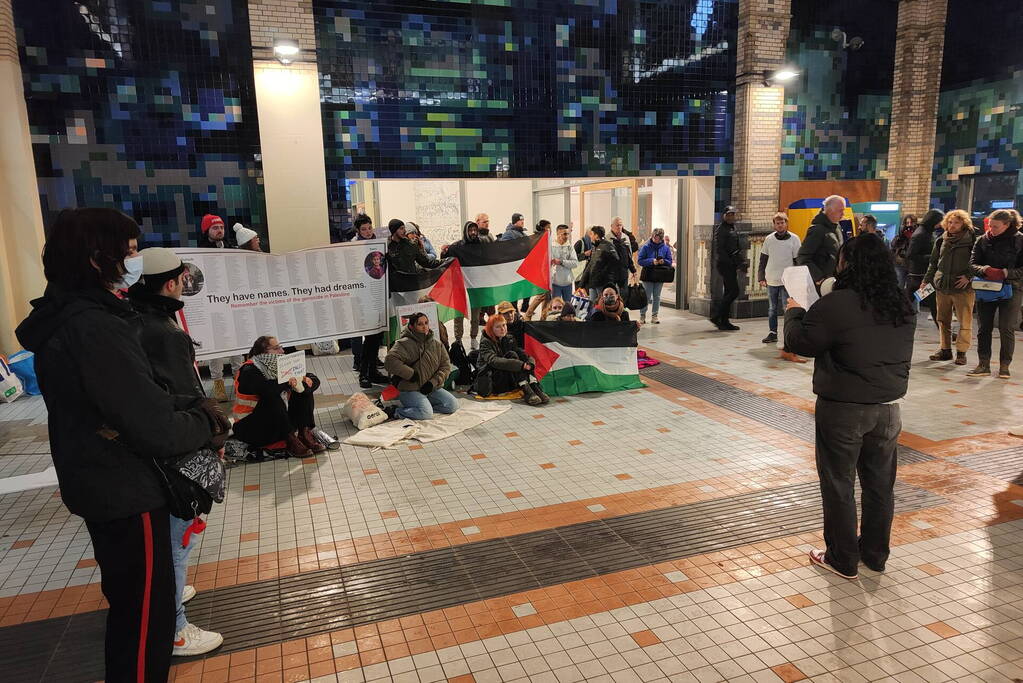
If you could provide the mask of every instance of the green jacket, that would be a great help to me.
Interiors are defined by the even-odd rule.
[[[955,287],[955,281],[962,275],[972,279],[970,260],[975,238],[973,231],[969,229],[963,229],[954,240],[946,233],[939,239],[935,241],[932,249],[928,268],[922,282],[932,284],[936,290],[943,293],[961,292],[967,290]]]
[[[447,352],[431,331],[425,336],[406,328],[402,335],[387,353],[384,362],[385,370],[391,375],[398,376],[401,380],[396,387],[400,391],[418,391],[425,382],[431,382],[435,388],[442,388],[450,370],[450,362]]]

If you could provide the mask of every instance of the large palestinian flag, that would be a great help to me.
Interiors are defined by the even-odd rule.
[[[502,301],[515,301],[548,291],[550,287],[550,260],[548,231],[540,234],[514,240],[468,244],[460,247],[458,259],[461,264],[470,304],[474,308],[493,306]]]
[[[398,324],[396,312],[398,307],[418,303],[421,297],[428,296],[436,301],[438,318],[440,323],[460,317],[466,317],[469,313],[465,286],[460,265],[456,259],[446,259],[441,266],[414,273],[408,273],[389,271],[389,321],[392,341],[398,337]]]
[[[640,388],[644,386],[639,377],[637,361],[637,327],[630,322],[539,322],[525,324],[525,352],[536,360],[536,374],[544,391],[552,396],[563,396],[595,391],[606,392]]]

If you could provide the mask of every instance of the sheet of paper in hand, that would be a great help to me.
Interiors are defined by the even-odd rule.
[[[913,293],[917,300],[917,301],[921,302],[935,292],[935,287],[931,284],[927,284],[922,288]]]
[[[304,351],[299,351],[282,355],[278,357],[277,368],[277,379],[278,383],[287,383],[291,378],[300,379],[306,374],[306,364]]]
[[[807,309],[820,298],[808,268],[804,266],[792,266],[784,269],[782,276],[782,281],[789,296],[795,300],[800,307]]]

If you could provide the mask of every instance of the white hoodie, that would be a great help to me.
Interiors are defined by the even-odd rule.
[[[551,273],[552,283],[561,286],[571,285],[574,283],[573,270],[578,264],[578,259],[570,239],[563,245],[553,242],[551,246],[551,259],[559,259],[563,262],[559,265],[552,265]]]

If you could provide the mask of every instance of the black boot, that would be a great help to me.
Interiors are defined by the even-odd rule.
[[[529,385],[535,395],[539,397],[542,405],[549,404],[550,398],[543,390],[541,386],[538,382],[534,382]]]
[[[542,404],[542,399],[537,395],[529,384],[523,384],[521,387],[524,402],[531,406],[537,406]]]

